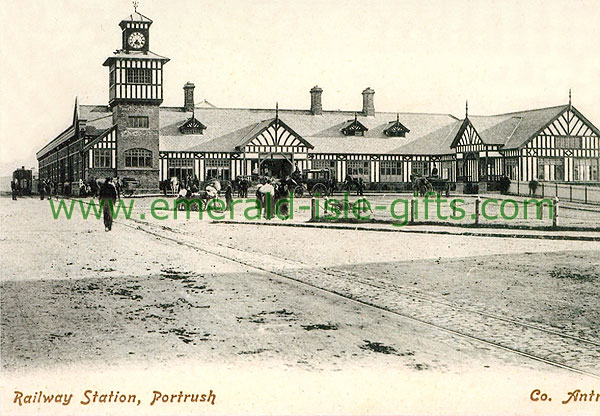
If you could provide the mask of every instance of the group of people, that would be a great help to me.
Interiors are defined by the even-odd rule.
[[[95,178],[93,177],[86,181],[82,179],[79,180],[79,196],[89,196],[94,197],[98,197],[103,184],[106,182],[106,179]],[[110,178],[113,186],[115,187],[118,197],[122,195],[123,186],[123,182],[119,176],[114,178]]]
[[[256,191],[256,198],[260,201],[264,214],[264,218],[269,220],[273,218],[278,202],[283,198],[288,198],[293,191],[297,183],[290,175],[283,180],[278,181],[271,178],[263,178]],[[286,216],[289,212],[289,208],[286,202],[279,205],[279,214]]]
[[[188,175],[185,177],[180,179],[180,177],[174,176],[168,179],[161,181],[159,185],[161,190],[166,197],[169,192],[173,194],[178,194],[183,189],[188,190],[193,193],[199,192],[201,184],[196,175]]]
[[[58,187],[57,183],[47,179],[40,181],[38,188],[39,188],[40,199],[43,200],[47,196],[50,200],[54,196],[58,200]]]

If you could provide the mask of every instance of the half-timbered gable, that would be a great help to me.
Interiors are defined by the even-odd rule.
[[[83,154],[85,155],[84,164],[87,174],[86,179],[111,176],[115,176],[116,170],[117,126],[113,126],[97,137],[93,139],[86,139],[83,149]]]
[[[600,131],[573,106],[564,106],[561,112],[545,124],[527,140],[517,147],[517,156],[521,162],[520,175],[525,180],[535,179],[550,181],[567,181],[572,182],[599,181]]]
[[[464,120],[462,125],[456,137],[451,146],[451,148],[455,148],[457,152],[462,152],[460,153],[478,151],[485,149],[485,145],[476,129],[473,126],[468,118]]]

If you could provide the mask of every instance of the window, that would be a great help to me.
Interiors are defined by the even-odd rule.
[[[370,176],[370,165],[368,161],[356,160],[348,160],[347,163],[347,175],[354,177],[355,179],[360,177],[368,181]]]
[[[169,159],[168,163],[170,168],[171,167],[193,167],[193,159]]]
[[[598,181],[598,159],[588,158],[575,158],[573,161],[573,181]]]
[[[505,159],[505,174],[509,179],[514,180],[518,180],[518,159],[514,158],[509,158]]]
[[[169,173],[168,177],[178,177],[180,181],[186,181],[190,178],[195,177],[193,168],[194,164],[194,159],[169,159],[168,162],[169,169],[168,170]]]
[[[148,128],[149,126],[149,118],[146,116],[129,116],[128,119],[128,127],[131,128]]]
[[[546,158],[542,157],[538,159],[538,170],[537,179],[545,181],[560,181],[564,180],[564,162],[563,158]]]
[[[335,160],[323,159],[313,159],[312,162],[312,169],[335,169]]]
[[[111,149],[93,149],[93,168],[110,168],[112,164]]]
[[[206,180],[214,178],[221,180],[230,180],[230,161],[227,159],[207,159],[205,163],[205,176]]]
[[[556,136],[555,139],[555,147],[558,148],[581,148],[582,146],[582,138],[580,137],[562,136]]]
[[[131,149],[124,152],[125,160],[125,167],[146,168],[152,168],[152,154],[149,150],[143,149]]]
[[[402,181],[402,161],[380,161],[380,170],[381,182],[397,182]]]
[[[412,161],[411,166],[411,171],[412,175],[417,176],[428,176],[429,174],[428,165],[423,161]]]
[[[128,84],[151,84],[152,76],[151,69],[137,68],[128,68],[126,71],[126,79]]]

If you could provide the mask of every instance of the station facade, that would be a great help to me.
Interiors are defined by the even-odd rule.
[[[183,105],[179,107],[162,107],[164,67],[170,60],[149,50],[151,20],[136,11],[120,22],[123,46],[103,62],[109,73],[108,105],[83,105],[76,100],[71,124],[37,153],[40,179],[55,182],[61,190],[76,190],[78,181],[110,176],[135,179],[143,190],[157,191],[160,181],[176,176],[180,178],[195,177],[202,181],[212,178],[227,180],[256,173],[282,177],[295,169],[330,169],[339,182],[349,175],[363,179],[372,188],[407,184],[413,176],[428,176],[433,174],[458,184],[471,183],[485,184],[496,181],[503,175],[519,181],[599,182],[600,131],[569,102],[559,106],[488,116],[468,115],[468,107],[463,118],[445,114],[379,112],[375,110],[374,90],[368,87],[362,91],[363,107],[355,111],[329,111],[322,108],[322,89],[315,85],[310,91],[310,109],[278,109],[218,108],[206,101],[195,103],[193,83],[183,85]]]

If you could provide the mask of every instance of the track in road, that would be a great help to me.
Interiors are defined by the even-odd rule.
[[[540,327],[530,323],[475,310],[396,287],[387,287],[373,283],[354,273],[339,269],[315,270],[314,266],[264,253],[254,253],[225,245],[161,225],[156,225],[141,220],[131,219],[136,225],[118,222],[126,226],[227,260],[298,284],[369,307],[446,332],[562,369],[600,379],[596,363],[600,363],[600,344],[596,341],[572,336],[553,329]],[[327,288],[321,276],[336,278]],[[390,294],[401,295],[390,300]],[[175,234],[172,238],[164,233]]]

